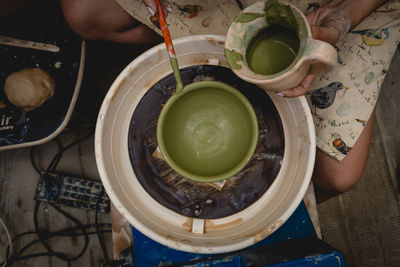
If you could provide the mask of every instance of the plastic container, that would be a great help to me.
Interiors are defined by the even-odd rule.
[[[56,137],[67,125],[74,109],[78,96],[83,77],[85,57],[85,41],[70,29],[64,19],[58,2],[36,1],[24,9],[12,15],[0,17],[0,35],[21,40],[37,42],[54,45],[60,48],[58,52],[31,49],[32,44],[21,42],[25,47],[0,44],[0,151],[42,144]],[[51,76],[55,83],[54,95],[39,107],[31,111],[26,111],[9,102],[3,90],[6,78],[11,74],[27,68],[40,68]]]

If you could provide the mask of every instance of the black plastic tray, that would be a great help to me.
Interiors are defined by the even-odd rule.
[[[10,149],[25,146],[40,144],[53,138],[66,126],[75,104],[83,73],[85,42],[71,31],[64,19],[58,1],[46,0],[28,1],[28,6],[20,12],[7,16],[0,17],[0,35],[20,39],[57,45],[60,49],[58,53],[4,45],[0,45],[0,100],[6,104],[6,108],[0,108],[0,150]],[[40,68],[49,73],[56,83],[54,96],[40,107],[32,111],[27,112],[9,103],[4,93],[3,89],[6,77],[11,73],[19,71],[25,68]]]

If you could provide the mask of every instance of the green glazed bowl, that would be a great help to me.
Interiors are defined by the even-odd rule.
[[[258,123],[253,107],[245,96],[236,89],[224,83],[213,81],[202,81],[187,85],[180,91],[172,96],[163,107],[158,120],[157,129],[157,138],[159,147],[166,162],[179,174],[189,179],[201,182],[215,182],[233,176],[243,169],[251,158],[255,150],[258,137]]]

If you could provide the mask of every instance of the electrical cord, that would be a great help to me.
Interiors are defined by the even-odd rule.
[[[95,222],[97,234],[98,239],[105,259],[106,266],[109,266],[110,264],[109,258],[106,250],[105,245],[104,239],[101,233],[100,232],[100,228],[98,222],[98,213],[100,200],[102,196],[104,193],[104,187],[99,194],[98,198],[96,202],[95,217]]]
[[[26,259],[43,256],[55,256],[49,253],[42,253],[32,254],[24,256],[21,256],[25,251],[40,241],[41,240],[37,239],[30,242],[22,248],[19,250],[17,259],[14,262],[14,263],[21,260]],[[59,236],[66,236],[70,237],[77,236],[81,236],[84,234],[82,233],[61,233],[64,232],[69,232],[73,229],[75,232],[76,228],[77,227],[72,227],[56,232],[55,232],[51,235],[46,236],[46,240],[47,239]],[[87,232],[88,236],[89,235],[97,234],[97,230],[92,232]],[[105,233],[110,233],[111,229],[107,230],[103,230],[100,232]],[[111,228],[111,224],[100,224],[106,226],[107,226]],[[32,232],[29,234],[36,234],[36,232]],[[92,224],[91,227],[95,226],[96,225]]]
[[[82,233],[75,233],[75,231],[81,229],[78,227],[71,227],[69,228],[68,228],[51,233],[51,234],[47,233],[45,237],[47,239],[59,236],[69,236],[67,237],[80,236],[84,234]],[[41,241],[38,239],[36,239],[26,245],[17,252],[21,254],[32,246]],[[11,241],[14,242],[18,239],[26,235],[31,234],[36,234],[36,232],[33,231],[29,232],[25,232],[18,235]],[[82,226],[88,229],[96,227],[96,225],[94,224],[86,224]],[[110,229],[111,229],[112,225],[107,223],[103,223],[105,224],[99,224],[99,226],[106,227]],[[88,235],[94,234],[98,234],[97,233],[96,231],[93,232],[87,232]],[[103,230],[102,233],[111,232],[111,230]]]
[[[67,218],[74,222],[80,229],[84,235],[85,241],[84,247],[82,249],[79,254],[73,257],[68,257],[66,254],[54,251],[51,247],[46,241],[43,234],[39,229],[38,212],[41,202],[37,200],[35,207],[34,215],[34,219],[35,231],[37,236],[43,245],[45,246],[49,253],[58,258],[62,260],[67,262],[68,266],[70,266],[71,262],[76,260],[82,256],[85,252],[88,246],[89,242],[89,238],[87,234],[86,230],[82,225],[80,221],[71,215],[56,206],[50,202],[49,203],[50,205]]]
[[[98,223],[98,218],[99,202],[101,197],[104,192],[104,188],[99,194],[96,204],[95,224],[83,224],[76,218],[49,201],[49,205],[65,217],[73,222],[77,226],[53,232],[41,231],[38,217],[41,201],[37,201],[34,210],[34,223],[35,231],[24,232],[18,235],[11,240],[11,236],[9,237],[10,241],[6,254],[6,262],[5,266],[11,267],[15,262],[32,258],[48,256],[48,257],[53,256],[67,263],[67,266],[71,266],[72,262],[77,260],[84,254],[88,247],[89,243],[89,235],[93,234],[97,234],[104,256],[107,266],[109,266],[110,262],[105,247],[104,240],[101,234],[112,231],[110,229],[104,230],[100,230],[100,227],[106,227],[111,228],[111,224],[102,224]],[[84,245],[78,254],[72,257],[60,252],[54,251],[47,241],[48,239],[61,236],[83,236],[85,241]],[[58,150],[57,154],[51,160],[45,172],[54,172],[58,164],[62,158],[63,153],[68,149],[92,136],[95,130],[91,130],[90,133],[81,138],[80,138],[64,147],[58,137],[52,140],[57,144]],[[38,238],[31,241],[16,252],[12,253],[12,243],[22,237],[31,234],[35,234]],[[26,250],[39,242],[46,248],[47,252],[23,255]],[[44,172],[39,168],[35,162],[35,151],[36,147],[32,147],[30,155],[30,159],[33,167],[40,175]],[[88,232],[87,229],[91,228],[95,227],[96,231],[92,232]]]
[[[68,145],[64,147],[62,145],[59,139],[57,138],[53,139],[53,140],[57,145],[59,150],[55,156],[53,158],[49,164],[46,170],[46,172],[54,172],[64,152],[75,145],[78,144],[92,136],[95,130],[91,130],[90,133],[85,136],[81,138],[76,140]],[[31,163],[34,168],[38,173],[38,174],[42,174],[42,172],[36,164],[34,158],[34,152],[36,149],[36,147],[32,147],[30,157]]]
[[[7,248],[9,248],[10,251],[12,251],[12,241],[10,233],[6,225],[0,216],[0,224],[3,228],[7,236],[9,244]],[[6,257],[4,263],[0,266],[6,266],[7,252],[5,257]]]
[[[79,227],[70,227],[68,228],[54,232],[54,234],[56,234],[59,236],[65,235],[70,236],[74,236],[68,231],[73,232],[79,229]],[[26,235],[32,234],[36,234],[36,232],[34,231],[30,231],[26,232],[19,234],[12,239],[12,242],[14,242],[19,239]],[[96,226],[95,224],[84,224],[83,226],[88,229],[93,228],[97,227]],[[112,228],[112,225],[108,223],[101,223],[99,225],[102,227]],[[82,235],[78,233],[77,233],[76,235]]]

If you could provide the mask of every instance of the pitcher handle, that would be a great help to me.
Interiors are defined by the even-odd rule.
[[[337,58],[338,56],[335,47],[327,42],[310,38],[308,38],[307,43],[304,60],[311,62],[312,66],[311,67],[310,73],[317,74],[322,72],[326,72],[330,70],[337,65]]]

